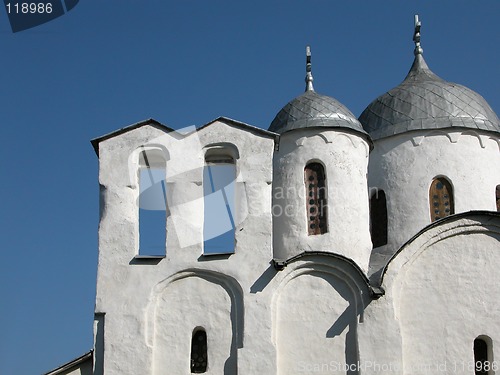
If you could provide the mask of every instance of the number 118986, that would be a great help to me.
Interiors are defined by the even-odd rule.
[[[48,14],[52,13],[52,3],[34,3],[36,2],[30,3],[24,2],[22,3],[7,3],[6,8],[8,13],[23,14],[34,14],[36,13],[41,14],[45,13]]]

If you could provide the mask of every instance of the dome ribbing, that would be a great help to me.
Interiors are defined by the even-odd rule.
[[[280,134],[289,131],[297,129],[317,127],[338,128],[348,128],[366,134],[361,124],[349,110],[335,99],[324,95],[321,95],[312,90],[308,90],[303,94],[292,100],[281,109],[270,125],[269,130]]]

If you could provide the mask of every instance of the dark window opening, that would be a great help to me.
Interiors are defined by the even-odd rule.
[[[387,211],[386,198],[385,194],[383,190],[377,190],[375,194],[371,197],[370,202],[370,224],[371,236],[374,249],[387,244],[388,240],[388,224]]]
[[[496,188],[496,204],[497,212],[500,212],[500,185],[497,185]]]
[[[304,179],[306,191],[306,213],[308,220],[308,234],[311,235],[323,234],[327,232],[327,205],[326,182],[326,178],[323,166],[319,163],[310,163],[305,167],[304,174]]]
[[[454,214],[454,209],[453,192],[452,187],[450,183],[447,179],[443,178],[437,178],[433,180],[429,192],[430,211],[431,221],[432,222],[450,215]]]
[[[486,341],[482,339],[478,338],[474,340],[474,351],[475,373],[476,375],[481,374],[489,374],[490,370],[491,362],[488,357],[488,345]]]
[[[202,329],[198,329],[193,332],[191,346],[191,373],[205,373],[207,369],[208,360],[207,353],[207,338],[206,331]]]

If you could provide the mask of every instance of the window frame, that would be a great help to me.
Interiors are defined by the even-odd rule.
[[[488,336],[484,335],[480,335],[474,339],[473,344],[474,371],[476,375],[490,375],[494,374],[494,369],[492,368],[494,363],[493,352],[493,343],[492,339]],[[480,358],[477,357],[479,349],[477,346],[480,342],[485,345],[485,353],[479,353],[481,354]],[[480,369],[488,366],[488,370],[484,371],[478,371],[477,364],[479,362],[483,362]]]
[[[451,180],[444,176],[440,175],[433,178],[429,187],[428,193],[429,201],[429,211],[431,223],[444,218],[451,215],[455,214],[455,205],[454,188]],[[442,190],[437,186],[440,182],[446,189],[448,198],[444,192],[441,198],[437,191],[438,190]],[[449,206],[447,214],[445,206]],[[443,211],[444,215],[440,212]]]
[[[326,169],[324,164],[318,160],[310,160],[304,167],[303,171],[304,181],[304,188],[305,208],[308,236],[312,236],[325,234],[329,232],[328,207],[328,186]],[[311,182],[317,181],[316,186]],[[319,177],[318,173],[322,175]]]
[[[190,373],[206,373],[208,370],[208,341],[207,334],[206,330],[202,327],[196,327],[193,331],[191,337],[190,365]],[[198,357],[200,354],[202,357],[205,356],[205,362],[200,364],[201,369],[196,369],[195,364],[197,360],[194,356],[195,355]],[[202,336],[202,340],[197,340],[202,342],[202,347],[200,350],[198,347],[195,353],[195,345],[200,343],[196,343],[195,340],[201,332]]]

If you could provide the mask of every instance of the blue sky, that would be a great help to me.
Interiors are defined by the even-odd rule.
[[[41,374],[92,349],[92,329],[97,261],[98,193],[98,160],[90,144],[91,139],[128,125],[151,117],[173,128],[202,125],[221,115],[267,129],[279,108],[304,91],[305,45],[311,44],[315,90],[335,97],[358,116],[371,101],[403,80],[413,61],[413,15],[419,12],[422,23],[422,44],[426,60],[432,70],[444,79],[466,85],[483,95],[496,112],[500,114],[499,41],[500,2],[496,0],[384,1],[248,1],[82,0],[74,9],[65,15],[39,27],[12,34],[5,11],[0,14],[0,87],[1,171],[0,248],[2,252],[0,279],[1,303],[0,374]]]

